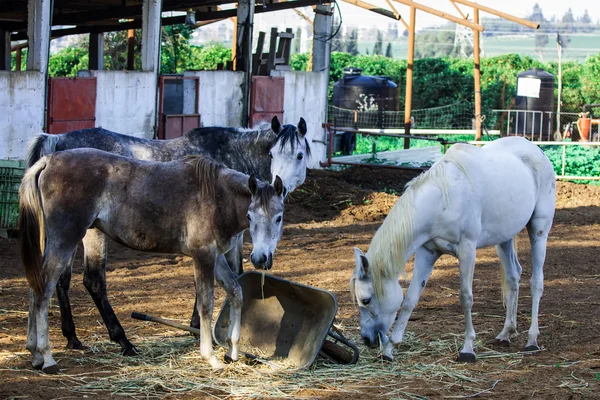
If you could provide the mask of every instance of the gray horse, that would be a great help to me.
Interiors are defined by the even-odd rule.
[[[33,355],[33,368],[40,368],[48,374],[60,371],[51,354],[48,329],[48,305],[57,281],[64,270],[71,267],[77,247],[89,228],[95,228],[114,240],[130,248],[143,251],[185,254],[193,258],[197,305],[201,321],[200,349],[202,358],[215,368],[223,367],[212,351],[211,320],[213,311],[215,275],[233,304],[228,339],[230,348],[225,359],[237,360],[242,300],[236,277],[226,263],[223,254],[230,249],[235,236],[249,227],[253,245],[252,260],[265,260],[264,255],[273,253],[282,233],[283,189],[282,180],[276,177],[273,186],[198,156],[165,163],[140,161],[93,149],[79,149],[58,153],[42,158],[27,171],[20,186],[19,230],[21,234],[21,253],[28,281],[32,290],[30,300],[27,348]],[[88,274],[83,281],[87,288],[101,284],[105,280]],[[110,307],[104,286],[103,303],[99,307]],[[256,263],[255,268],[269,268],[265,264]]]
[[[26,168],[30,167],[43,156],[59,151],[80,148],[95,148],[135,159],[157,161],[169,161],[196,154],[205,154],[228,167],[249,175],[255,175],[261,180],[273,182],[272,177],[279,176],[285,184],[284,193],[289,193],[304,182],[306,175],[306,165],[310,150],[306,134],[307,130],[305,121],[302,117],[297,125],[281,125],[276,116],[270,123],[261,124],[255,129],[240,129],[221,127],[208,127],[191,130],[181,137],[170,140],[149,140],[113,132],[100,128],[91,128],[58,135],[41,134],[35,137],[29,147],[26,159]],[[126,338],[124,332],[106,298],[105,292],[106,236],[95,229],[90,229],[83,239],[84,255],[84,280],[95,283],[86,287],[97,306],[107,327],[111,340],[120,344],[125,355],[136,355],[136,350]],[[80,349],[84,347],[77,337],[71,309],[69,294],[72,268],[67,268],[57,283],[57,296],[61,312],[62,332],[67,341],[67,348]],[[242,256],[243,234],[236,236],[233,249],[225,254],[228,263],[237,274],[242,273]],[[194,305],[191,326],[198,328],[201,322]]]

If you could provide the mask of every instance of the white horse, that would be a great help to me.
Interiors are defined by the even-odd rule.
[[[513,246],[515,236],[526,226],[532,249],[532,275],[531,279],[532,315],[526,351],[538,351],[538,308],[543,289],[543,265],[545,260],[547,239],[554,215],[556,190],[555,175],[550,161],[537,146],[520,137],[510,137],[497,140],[480,148],[465,144],[454,144],[430,170],[409,182],[406,191],[398,201],[376,233],[366,255],[359,249],[354,248],[356,267],[350,281],[351,292],[360,309],[361,335],[365,344],[371,347],[383,346],[382,358],[393,360],[392,347],[401,343],[410,314],[416,305],[432,271],[435,262],[443,254],[450,254],[458,258],[460,275],[460,296],[465,318],[465,338],[458,359],[464,362],[474,362],[476,358],[473,346],[475,334],[471,319],[473,274],[477,248],[495,245],[501,264],[503,299],[506,305],[506,317],[504,327],[496,339],[506,345],[516,333],[516,320],[519,284],[522,269]],[[398,276],[405,273],[404,264],[416,252],[413,275],[404,300]],[[399,310],[400,314],[389,338],[387,334]]]

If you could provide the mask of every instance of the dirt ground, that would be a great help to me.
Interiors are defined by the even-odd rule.
[[[540,308],[541,352],[535,355],[518,353],[526,344],[531,309],[529,289],[530,256],[528,239],[522,231],[518,238],[518,251],[523,270],[519,299],[518,328],[521,333],[508,348],[496,348],[494,338],[502,329],[504,312],[500,293],[498,260],[493,248],[479,250],[475,272],[473,319],[477,335],[479,359],[475,364],[459,364],[454,361],[462,340],[463,318],[458,292],[459,282],[456,260],[446,255],[440,259],[407,328],[414,341],[396,350],[396,361],[391,364],[376,364],[380,371],[398,370],[394,379],[368,377],[375,353],[361,345],[361,360],[357,366],[338,367],[319,362],[310,372],[314,378],[340,367],[340,375],[356,373],[344,391],[333,382],[299,390],[274,392],[273,397],[368,398],[453,398],[484,397],[517,399],[524,398],[600,398],[600,269],[598,265],[600,232],[600,187],[558,182],[557,215],[550,236],[545,272],[545,289]],[[414,173],[383,169],[352,168],[341,171],[310,171],[306,183],[291,195],[286,205],[284,235],[279,245],[272,275],[331,291],[338,298],[339,306],[336,322],[348,336],[358,339],[358,313],[349,296],[348,281],[354,266],[352,247],[367,249],[373,235]],[[71,296],[79,338],[93,348],[88,351],[67,351],[61,334],[58,304],[54,300],[50,310],[50,330],[53,352],[63,372],[54,378],[31,369],[31,356],[24,349],[27,325],[28,289],[20,265],[16,239],[0,239],[0,399],[83,398],[77,389],[84,377],[87,383],[99,377],[127,375],[129,367],[121,367],[118,346],[110,343],[100,316],[82,284],[81,248],[75,262]],[[185,323],[189,321],[193,299],[193,276],[190,260],[184,256],[140,253],[110,243],[107,278],[110,301],[132,342],[151,337],[148,349],[159,345],[163,336],[173,334],[173,328],[133,320],[129,316],[132,311],[140,311]],[[163,387],[153,396],[174,399],[244,397],[233,389],[245,386],[243,378],[220,390],[175,392]],[[85,398],[105,398],[122,394],[101,386],[85,394]],[[423,365],[423,373],[405,377],[401,369],[411,370]],[[225,296],[219,288],[216,294],[215,313],[219,310]],[[420,351],[437,343],[442,345],[442,350]],[[447,372],[431,374],[434,367]],[[407,268],[410,278],[412,259]]]

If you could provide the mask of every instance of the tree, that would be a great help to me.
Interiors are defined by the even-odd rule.
[[[79,71],[88,69],[89,63],[88,50],[84,47],[72,46],[70,47],[65,47],[55,54],[51,55],[49,59],[48,72],[51,77],[76,77],[78,72]]]
[[[109,32],[104,34],[104,50],[105,68],[108,70],[127,70],[127,60],[128,44],[127,31],[117,31],[115,32]],[[141,49],[142,33],[140,29],[134,31],[134,70],[141,70]]]
[[[383,39],[381,31],[377,30],[377,39],[373,49],[373,55],[383,55]]]
[[[357,29],[353,29],[350,34],[346,49],[346,52],[354,56],[359,54],[357,41],[358,35]]]
[[[390,43],[389,41],[386,49],[386,53],[385,56],[389,58],[393,58],[392,49],[391,41]]]
[[[187,63],[191,58],[192,53],[189,41],[194,29],[184,24],[165,26],[162,29],[162,35],[163,41],[161,55],[161,73],[179,73],[187,69]]]

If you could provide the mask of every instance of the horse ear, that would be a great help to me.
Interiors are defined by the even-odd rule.
[[[369,265],[368,260],[364,254],[359,248],[355,247],[354,250],[355,260],[357,267],[360,271],[359,277],[361,278],[367,275],[369,271]]]
[[[302,137],[303,136],[307,133],[307,126],[305,120],[301,117],[299,122],[298,125],[298,130]]]
[[[256,195],[258,184],[255,176],[252,174],[248,179],[248,186],[250,191],[253,196]]]
[[[279,133],[281,129],[281,125],[279,120],[278,120],[277,116],[274,116],[272,119],[271,123],[271,127],[274,133]]]
[[[277,175],[276,175],[274,183],[274,188],[278,196],[282,196],[284,189],[283,184],[281,178]]]

